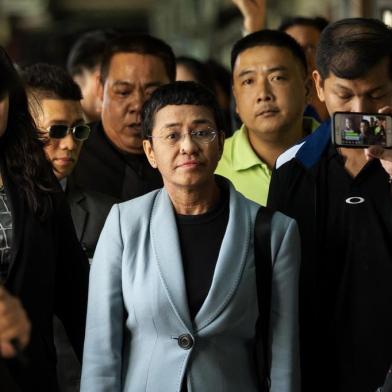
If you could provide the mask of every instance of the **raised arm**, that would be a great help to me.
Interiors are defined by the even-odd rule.
[[[266,0],[231,0],[239,9],[243,16],[243,28],[244,34],[248,34],[265,28],[266,8]]]

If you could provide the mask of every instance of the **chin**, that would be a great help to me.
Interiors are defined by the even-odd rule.
[[[122,145],[124,146],[124,150],[136,153],[143,152],[143,148],[142,139],[138,137],[127,137],[122,139]]]

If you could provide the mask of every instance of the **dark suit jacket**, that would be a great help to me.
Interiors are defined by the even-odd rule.
[[[88,258],[92,258],[102,229],[112,205],[120,201],[113,197],[100,193],[92,191],[86,191],[76,186],[71,178],[70,180],[69,178],[66,189],[66,197],[71,210],[72,219],[74,224],[77,237]]]
[[[12,381],[11,375],[10,375],[6,365],[5,366],[4,360],[0,359],[0,391],[11,392],[20,392],[13,379]]]
[[[24,352],[28,364],[16,360],[4,361],[12,377],[22,391],[52,392],[57,390],[56,367],[56,354],[53,339],[53,317],[54,313],[62,322],[77,354],[81,360],[83,347],[88,287],[88,261],[76,237],[68,205],[62,192],[51,192],[52,208],[45,220],[41,221],[29,210],[22,192],[8,179],[6,173],[2,172],[4,184],[11,207],[13,223],[12,260],[8,278],[4,285],[11,293],[19,297],[32,323],[31,340]]]
[[[144,154],[139,155],[122,153],[108,140],[103,130],[101,122],[92,124],[92,131],[88,140],[85,141],[77,164],[73,172],[72,176],[77,186],[87,191],[94,191],[109,195],[119,200],[124,201],[143,195],[151,191],[162,187],[162,180],[160,174],[156,169],[152,168]]]

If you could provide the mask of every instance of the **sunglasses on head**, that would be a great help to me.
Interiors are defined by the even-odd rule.
[[[90,127],[85,124],[81,124],[70,127],[66,125],[57,124],[51,126],[47,129],[49,134],[48,133],[49,138],[57,139],[61,139],[65,137],[69,133],[71,133],[74,139],[79,141],[83,141],[89,138],[90,131]]]

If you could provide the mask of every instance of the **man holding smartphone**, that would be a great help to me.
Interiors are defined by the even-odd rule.
[[[392,152],[379,146],[372,146],[367,149],[337,147],[331,143],[331,122],[322,123],[317,131],[279,157],[272,176],[268,205],[296,219],[299,225],[302,241],[302,258],[300,292],[301,353],[303,391],[366,392],[374,390],[382,383],[391,361],[392,351],[392,288],[392,197],[390,180],[392,173]],[[357,18],[341,20],[330,25],[322,33],[317,53],[317,70],[313,73],[319,98],[325,103],[331,116],[335,111],[392,114],[392,31],[381,22],[373,19]]]

